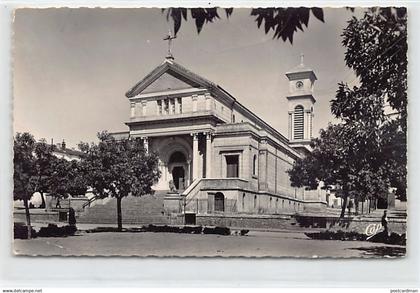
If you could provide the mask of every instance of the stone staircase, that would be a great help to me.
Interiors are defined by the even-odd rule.
[[[407,211],[405,210],[388,209],[387,211],[387,215],[390,220],[390,218],[401,219],[406,219],[407,217]],[[368,214],[364,216],[368,217],[372,217],[381,218],[383,215],[384,209],[377,209]]]
[[[121,206],[122,210],[122,220],[123,224],[136,224],[140,225],[151,224],[169,224],[169,217],[164,214],[163,199],[167,192],[155,192],[154,194],[150,194],[139,197],[133,197],[131,196],[123,198]],[[77,215],[77,223],[102,224],[117,224],[117,201],[113,198],[107,198],[105,199],[100,199],[92,203],[91,207],[85,207],[85,209]]]

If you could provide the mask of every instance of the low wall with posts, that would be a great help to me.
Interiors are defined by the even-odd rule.
[[[282,229],[286,230],[299,229],[294,220],[292,216],[282,215],[224,215],[211,214],[207,215],[196,215],[196,225],[209,226],[234,227],[239,228],[246,228],[250,229],[254,228],[261,229]]]
[[[75,211],[79,212],[84,210],[84,206],[89,202],[89,199],[87,198],[71,198],[70,201],[70,205]]]
[[[64,199],[60,199],[59,201],[61,209],[67,209],[71,207],[76,211],[82,211],[83,209],[83,205],[87,203],[90,200],[86,197],[71,197]],[[45,196],[46,200],[46,209],[50,211],[56,209],[57,203],[57,199],[51,196],[47,195]]]
[[[381,222],[381,217],[346,217],[341,219],[338,217],[328,217],[318,216],[300,215],[296,215],[296,221],[301,227],[312,228],[320,228],[335,231],[341,230],[344,231],[350,231],[365,234],[366,232],[375,230],[379,231],[383,229]],[[406,219],[394,219],[390,218],[388,222],[388,230],[392,232],[401,233],[406,233]]]
[[[42,210],[36,210],[32,209],[31,208],[30,213],[31,222],[43,223],[58,222],[59,222],[60,218],[59,217],[59,212],[55,212]],[[26,224],[26,215],[25,210],[15,210],[13,213],[13,218],[14,222],[25,222]]]
[[[230,227],[247,229],[288,230],[292,231],[325,230],[353,232],[370,235],[375,234],[383,230],[380,218],[345,218],[341,220],[337,217],[328,217],[286,214],[280,215],[260,215],[215,213],[213,214],[194,214],[195,222],[190,222],[186,224],[209,226],[213,226]],[[388,223],[388,230],[399,234],[406,233],[406,219],[391,219]],[[170,223],[174,225],[182,225],[186,223],[183,215],[172,215]]]

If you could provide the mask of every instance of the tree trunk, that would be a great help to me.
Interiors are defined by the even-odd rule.
[[[343,194],[343,203],[341,209],[340,219],[344,218],[346,209],[348,202],[348,192],[344,191]]]
[[[31,233],[32,229],[31,225],[30,214],[28,202],[28,199],[25,198],[23,201],[24,201],[25,212],[26,216],[27,232],[27,239],[31,239]]]
[[[40,192],[42,202],[40,208],[44,208],[44,209],[46,208],[46,204],[45,197],[43,192]]]
[[[359,211],[359,201],[356,197],[355,199],[355,215],[358,215]]]
[[[361,213],[363,216],[364,212],[364,204],[365,206],[366,198],[365,200],[360,203],[362,203],[361,208]]]
[[[118,227],[118,231],[122,231],[122,218],[121,203],[122,197],[117,197],[117,217]]]

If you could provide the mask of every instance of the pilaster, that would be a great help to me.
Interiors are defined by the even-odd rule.
[[[212,166],[212,133],[208,132],[207,134],[206,132],[206,168],[205,177],[207,178],[211,178]]]
[[[192,133],[191,135],[193,139],[193,167],[192,165],[193,173],[193,180],[198,179],[199,177],[199,158],[198,139],[198,133]]]

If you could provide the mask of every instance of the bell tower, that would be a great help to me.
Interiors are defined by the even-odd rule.
[[[301,54],[300,63],[297,67],[286,73],[286,75],[289,81],[289,93],[287,97],[288,103],[288,137],[292,146],[299,148],[304,148],[309,150],[309,145],[313,137],[312,128],[313,128],[314,106],[316,100],[313,95],[314,84],[317,78],[313,70],[305,66],[303,60],[304,56]]]

